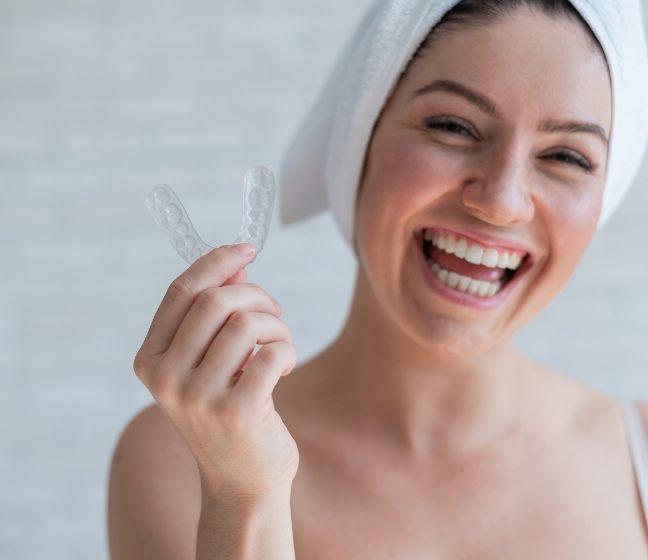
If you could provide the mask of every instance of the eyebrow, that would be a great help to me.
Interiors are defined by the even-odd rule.
[[[462,97],[490,116],[495,117],[499,116],[499,112],[494,103],[487,97],[457,82],[449,80],[436,80],[416,90],[411,97],[412,100],[422,95],[428,94],[438,91],[442,91],[455,94]],[[538,130],[542,132],[553,133],[551,132],[585,133],[593,134],[603,141],[607,148],[609,142],[604,129],[599,125],[594,123],[579,121],[559,121],[550,119],[541,122]]]

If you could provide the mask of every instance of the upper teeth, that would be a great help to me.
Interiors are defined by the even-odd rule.
[[[512,252],[499,251],[493,248],[488,248],[462,238],[451,234],[447,235],[434,234],[427,229],[424,234],[425,241],[431,241],[434,246],[444,250],[447,253],[452,254],[471,263],[493,268],[506,268],[514,270],[519,267],[524,255]]]

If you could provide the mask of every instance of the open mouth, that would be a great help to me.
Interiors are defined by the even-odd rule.
[[[476,248],[469,250],[467,255],[465,248],[455,250],[453,246],[443,247],[437,236],[433,240],[423,229],[415,234],[419,251],[425,263],[426,273],[431,285],[440,293],[453,301],[479,307],[492,307],[502,301],[532,265],[530,253],[517,255],[507,267],[509,257],[492,250],[487,259],[480,260],[481,256]]]

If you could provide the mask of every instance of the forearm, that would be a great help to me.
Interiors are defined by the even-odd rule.
[[[250,503],[239,502],[225,503],[203,496],[197,539],[197,551],[196,560],[295,560],[295,556],[290,503],[290,495],[262,502]]]

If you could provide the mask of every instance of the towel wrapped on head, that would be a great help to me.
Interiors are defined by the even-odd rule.
[[[283,224],[298,222],[329,208],[346,240],[353,249],[355,200],[366,152],[374,125],[390,93],[415,52],[434,26],[459,0],[377,0],[370,7],[341,53],[318,97],[287,150],[280,171],[280,217]],[[572,4],[589,26],[603,48],[611,75],[613,107],[607,169],[602,209],[597,229],[602,227],[619,205],[634,179],[640,166],[648,137],[648,61],[640,0],[570,0]]]

